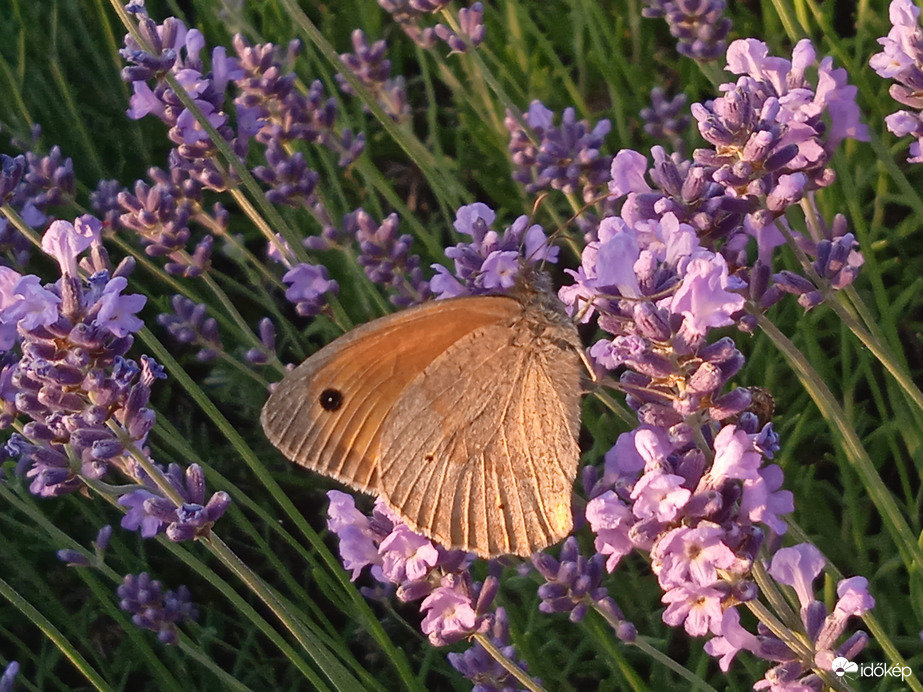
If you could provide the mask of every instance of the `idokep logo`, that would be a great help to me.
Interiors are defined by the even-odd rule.
[[[854,674],[858,672],[858,664],[849,660],[844,657],[837,657],[832,662],[832,671],[839,677],[843,677],[849,674]]]
[[[889,666],[884,663],[872,663],[860,665],[843,657],[837,657],[832,662],[832,670],[836,676],[841,678],[846,677],[850,678],[857,677],[873,677],[877,678],[886,677],[900,677],[902,681],[911,674],[911,670],[909,666]]]

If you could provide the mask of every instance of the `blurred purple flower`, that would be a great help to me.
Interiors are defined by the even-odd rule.
[[[645,6],[642,10],[642,16],[650,18],[662,17],[666,19],[672,36],[677,39],[677,53],[701,61],[715,60],[723,53],[726,45],[725,40],[732,26],[731,20],[723,15],[726,7],[724,0],[645,0]]]
[[[644,124],[643,131],[656,140],[667,140],[675,152],[684,153],[683,135],[692,120],[688,113],[681,114],[687,105],[687,96],[683,93],[678,93],[673,98],[668,100],[663,89],[659,86],[653,88],[650,93],[651,105],[642,109],[639,115]]]
[[[401,307],[422,302],[432,296],[428,280],[424,279],[419,256],[410,254],[413,238],[408,234],[398,235],[399,217],[393,213],[389,215],[379,224],[363,209],[359,208],[343,217],[343,229],[345,234],[354,236],[360,252],[357,262],[362,266],[367,277],[375,283],[385,286],[389,289],[391,302]]]
[[[12,692],[14,682],[20,670],[20,665],[15,661],[10,661],[4,669],[2,676],[0,676],[0,692]]]
[[[138,626],[156,632],[159,640],[166,644],[176,644],[178,640],[177,625],[197,618],[197,612],[191,601],[191,595],[187,587],[181,585],[176,591],[170,590],[164,592],[161,582],[153,579],[146,572],[137,575],[131,574],[126,575],[117,590],[117,594],[120,599],[120,608],[132,615],[132,622]]]
[[[405,81],[403,77],[390,78],[391,62],[385,58],[387,43],[382,39],[370,45],[362,29],[355,29],[350,36],[355,52],[340,54],[340,58],[348,68],[359,80],[386,113],[397,122],[407,121],[411,114],[410,105],[407,98]],[[355,91],[341,73],[335,75],[338,84],[343,92],[352,95],[356,95]]]
[[[215,359],[223,351],[223,347],[215,318],[207,317],[207,306],[203,304],[195,304],[192,300],[181,295],[174,295],[171,302],[175,314],[165,313],[158,315],[157,319],[158,323],[165,327],[171,336],[181,343],[189,343],[201,348],[196,354],[196,359],[203,362]]]
[[[886,117],[885,121],[889,131],[899,137],[911,135],[917,139],[910,146],[908,163],[923,163],[923,116],[920,111],[923,105],[919,95],[923,85],[923,31],[920,26],[920,9],[910,0],[892,0],[889,7],[889,15],[892,26],[887,37],[877,39],[883,48],[882,52],[873,55],[869,61],[870,65],[880,77],[897,81],[890,87],[889,94],[898,102],[913,109],[913,112],[904,110],[898,111]]]
[[[486,29],[483,23],[483,6],[481,2],[475,2],[468,8],[461,8],[458,12],[458,21],[460,33],[457,33],[445,24],[437,24],[434,28],[435,35],[449,46],[451,50],[450,55],[456,53],[460,54],[468,52],[470,48],[479,46],[486,37]]]

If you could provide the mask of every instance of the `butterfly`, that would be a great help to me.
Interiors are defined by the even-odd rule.
[[[576,327],[551,289],[548,276],[536,269],[523,268],[510,294],[472,296],[427,302],[359,326],[320,349],[284,377],[263,407],[260,421],[269,440],[293,462],[361,491],[378,495],[411,529],[448,548],[459,548],[489,559],[506,554],[527,556],[559,541],[572,531],[571,495],[579,459],[582,347]]]

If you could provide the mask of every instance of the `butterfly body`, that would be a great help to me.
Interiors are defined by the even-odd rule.
[[[447,547],[463,548],[486,558],[506,554],[528,555],[561,539],[572,530],[571,493],[579,456],[581,349],[579,337],[557,298],[548,290],[545,275],[533,271],[518,282],[510,295],[476,296],[429,302],[362,325],[322,348],[285,377],[265,404],[260,421],[270,440],[291,460],[361,491],[380,495],[410,528]]]

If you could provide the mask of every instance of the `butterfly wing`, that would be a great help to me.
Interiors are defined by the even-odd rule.
[[[537,343],[520,322],[511,329],[509,324],[488,324],[458,340],[426,368],[405,390],[385,421],[379,466],[381,489],[390,507],[412,528],[447,546],[462,548],[484,557],[512,554],[526,556],[560,540],[572,530],[572,487],[579,459],[580,393],[581,363],[573,344],[580,342],[572,325],[567,324],[565,337]]]
[[[505,296],[481,296],[429,302],[361,325],[332,342],[304,361],[280,382],[264,406],[261,415],[262,427],[269,440],[292,461],[361,491],[378,493],[377,461],[383,422],[407,385],[426,367],[456,342],[485,325],[507,322],[522,311],[520,302]]]

